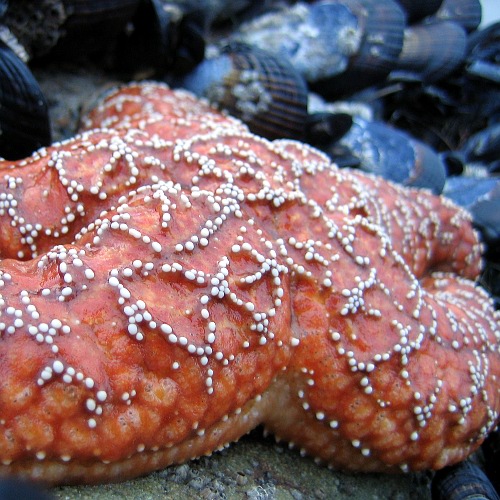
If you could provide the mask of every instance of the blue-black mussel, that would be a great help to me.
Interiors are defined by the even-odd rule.
[[[314,128],[309,141],[324,150],[340,167],[358,168],[364,171],[379,175],[389,180],[408,186],[426,188],[437,194],[441,193],[445,183],[446,172],[444,163],[435,151],[425,144],[406,133],[378,120],[367,120],[357,116],[347,118],[344,113],[318,115],[323,118],[323,129]]]
[[[451,176],[447,178],[444,194],[460,205],[466,208],[472,213],[475,223],[481,230],[486,241],[491,243],[495,242],[500,243],[500,177],[488,177],[480,178],[461,175],[463,176]]]
[[[471,32],[478,28],[482,17],[482,9],[480,0],[443,0],[439,8],[434,15],[428,18],[428,22],[434,22],[434,20],[442,20],[455,22],[465,28],[469,32]]]
[[[402,50],[398,58],[397,66],[391,73],[390,77],[394,80],[400,79],[427,82],[439,81],[451,74],[463,63],[466,51],[466,33],[464,28],[458,24],[450,21],[441,21],[433,23],[408,26],[404,32],[404,40]]]
[[[208,25],[206,18],[206,9],[202,2],[168,2],[164,0],[143,0],[125,29],[117,39],[113,56],[113,66],[117,69],[136,75],[144,74],[148,76],[161,77],[168,73],[178,75],[185,74],[202,61],[205,55],[205,38]]]
[[[0,40],[0,156],[12,160],[22,158],[30,154],[37,148],[50,144],[51,136],[47,102],[36,80],[28,67],[4,42]]]
[[[496,84],[500,84],[500,21],[471,34],[468,39],[466,66],[466,71],[470,78],[476,78],[480,81]]]

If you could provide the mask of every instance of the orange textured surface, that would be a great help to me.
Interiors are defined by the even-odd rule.
[[[500,407],[500,319],[486,293],[473,284],[480,270],[480,247],[468,214],[445,199],[335,167],[321,152],[298,142],[283,140],[271,142],[251,134],[242,123],[216,112],[187,93],[148,83],[128,86],[109,95],[83,122],[88,129],[72,140],[41,150],[22,162],[1,162],[0,169],[0,389],[0,474],[19,474],[55,483],[117,481],[217,450],[261,423],[281,439],[335,467],[366,471],[400,471],[439,468],[467,457],[498,422]]]

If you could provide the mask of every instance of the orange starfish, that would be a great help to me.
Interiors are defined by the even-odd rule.
[[[334,467],[365,471],[416,470],[441,467],[461,460],[476,449],[500,418],[500,318],[485,292],[474,285],[480,266],[480,247],[467,213],[444,199],[334,167],[323,154],[304,144],[286,140],[270,142],[249,133],[242,123],[216,112],[187,93],[148,83],[120,88],[91,113],[85,123],[92,130],[39,152],[24,161],[1,164],[0,217],[0,360],[2,383],[0,390],[0,474],[26,476],[54,483],[119,481],[217,450],[262,423],[273,434]]]

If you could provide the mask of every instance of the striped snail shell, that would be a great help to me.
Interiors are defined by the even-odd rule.
[[[175,83],[205,98],[222,109],[243,120],[253,132],[271,139],[285,137],[300,139],[304,137],[307,117],[307,87],[302,77],[286,59],[281,59],[263,50],[242,43],[231,43],[222,48],[217,56],[205,59],[191,72]]]

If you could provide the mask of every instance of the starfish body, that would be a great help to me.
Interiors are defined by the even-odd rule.
[[[252,134],[241,123],[208,107],[188,94],[150,83],[119,88],[89,114],[85,131],[73,139],[40,151],[27,160],[1,165],[0,218],[0,363],[1,371],[0,474],[19,474],[55,483],[116,481],[132,477],[220,449],[261,423],[269,431],[332,466],[351,470],[388,472],[439,468],[461,460],[474,451],[498,422],[500,406],[500,319],[486,293],[473,284],[480,269],[480,246],[468,213],[446,200],[423,191],[402,188],[378,178],[335,168],[323,154],[302,143],[285,140],[270,142]]]

